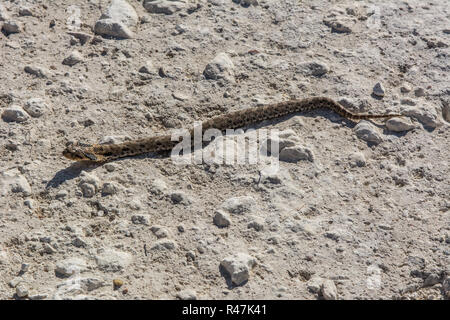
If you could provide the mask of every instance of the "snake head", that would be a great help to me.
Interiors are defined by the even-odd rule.
[[[67,158],[74,161],[98,161],[97,156],[93,153],[88,151],[88,148],[92,146],[91,145],[79,143],[74,143],[71,142],[67,143],[66,147],[63,152],[63,155]]]

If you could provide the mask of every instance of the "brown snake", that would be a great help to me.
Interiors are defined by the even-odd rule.
[[[294,100],[241,110],[218,116],[202,122],[202,131],[212,128],[220,130],[241,128],[254,123],[269,119],[278,118],[289,114],[323,108],[330,109],[346,119],[353,120],[366,120],[370,119],[398,117],[403,115],[397,114],[353,114],[332,99],[324,97],[313,97],[299,100]],[[102,145],[98,144],[69,143],[63,153],[66,158],[77,161],[106,162],[118,158],[137,155],[152,152],[171,150],[179,141],[171,141],[171,134],[150,137],[117,144]],[[193,135],[193,128],[188,132]]]

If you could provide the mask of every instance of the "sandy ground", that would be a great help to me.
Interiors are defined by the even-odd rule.
[[[204,0],[187,2],[118,0],[112,2],[95,0],[57,1],[0,1],[0,243],[0,299],[448,299],[450,295],[450,223],[449,134],[450,8],[445,1],[302,1]],[[264,164],[175,164],[167,154],[152,154],[126,158],[101,165],[75,163],[61,156],[66,142],[119,142],[161,133],[234,110],[310,96],[328,96],[355,112],[406,114],[388,125],[381,121],[356,124],[326,110],[311,111],[261,123],[256,128],[277,129],[296,146],[275,172],[268,171]],[[103,29],[122,36],[101,35]]]

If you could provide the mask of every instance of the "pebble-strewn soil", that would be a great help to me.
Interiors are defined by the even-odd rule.
[[[450,181],[449,152],[450,92],[450,8],[446,0],[404,1],[249,0],[145,1],[130,0],[26,1],[0,1],[0,271],[0,299],[450,299]],[[259,129],[278,129],[282,146],[278,171],[271,171],[263,164],[175,164],[167,154],[140,155],[98,165],[72,162],[61,155],[67,142],[117,143],[184,127],[230,111],[311,96],[328,96],[355,113],[402,113],[405,117],[356,124],[328,110],[311,111],[256,124]]]

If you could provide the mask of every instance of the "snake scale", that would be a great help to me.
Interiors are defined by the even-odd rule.
[[[202,131],[212,128],[220,130],[241,128],[264,120],[278,118],[289,114],[323,108],[331,110],[343,117],[350,120],[364,120],[382,118],[398,117],[403,115],[397,114],[354,114],[347,110],[337,102],[327,97],[313,97],[299,100],[291,100],[237,111],[218,116],[202,122]],[[76,161],[107,162],[119,158],[153,152],[171,150],[179,141],[171,141],[171,134],[167,135],[160,135],[139,139],[118,144],[97,144],[69,143],[63,153],[66,158]],[[193,128],[188,132],[193,136]]]

